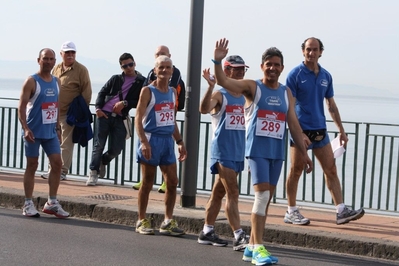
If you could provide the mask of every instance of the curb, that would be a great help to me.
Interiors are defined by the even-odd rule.
[[[399,260],[399,243],[392,241],[373,238],[352,236],[348,235],[319,231],[309,230],[303,227],[296,227],[270,224],[266,224],[266,229],[263,238],[264,242],[322,250],[340,253],[392,260]],[[59,196],[60,202],[67,211],[74,217],[84,219],[90,219],[102,222],[112,223],[130,226],[135,226],[135,222],[138,218],[137,206],[126,205],[114,203],[102,200],[96,200],[88,198]],[[203,209],[180,208],[176,206],[174,212],[174,216],[180,227],[188,233],[199,235],[203,227],[204,219]],[[0,187],[0,206],[7,208],[18,209],[22,209],[24,200],[24,195],[23,190]],[[231,229],[226,219],[219,219],[214,226],[219,235],[232,239],[233,235]],[[162,208],[155,206],[151,206],[152,213],[148,212],[147,215],[152,218],[152,222],[155,229],[162,223],[164,216],[163,204]],[[47,199],[46,193],[35,192],[37,196],[34,200],[37,209],[40,210],[44,205]],[[250,224],[247,222],[243,222],[242,227],[246,232],[250,232]]]

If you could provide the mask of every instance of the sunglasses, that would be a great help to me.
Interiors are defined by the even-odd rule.
[[[134,66],[134,62],[133,62],[123,65],[120,66],[124,69],[127,69],[129,67],[133,67]]]
[[[66,51],[63,53],[68,54],[74,54],[77,52],[75,51]]]

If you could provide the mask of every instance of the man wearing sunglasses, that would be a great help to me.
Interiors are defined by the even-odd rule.
[[[92,94],[91,82],[87,68],[83,65],[76,61],[76,47],[74,43],[70,41],[68,41],[62,44],[60,54],[63,62],[55,66],[52,72],[53,75],[60,79],[61,85],[59,96],[59,103],[61,138],[61,146],[62,168],[60,179],[64,181],[72,162],[74,144],[73,139],[73,133],[75,126],[67,124],[67,113],[69,108],[76,97],[81,95],[86,103],[88,108],[90,103]],[[48,179],[48,174],[43,174],[41,178]],[[50,171],[51,165],[49,165],[49,173]]]
[[[128,53],[123,53],[119,59],[119,63],[123,72],[112,76],[103,87],[98,94],[95,104],[96,110],[96,126],[94,136],[94,142],[89,176],[86,185],[92,186],[96,185],[99,177],[104,178],[106,171],[106,165],[119,154],[125,146],[125,140],[127,132],[123,121],[129,114],[130,109],[136,108],[145,78],[139,72],[135,70],[135,64],[133,56]],[[108,136],[109,136],[109,150],[103,153]]]

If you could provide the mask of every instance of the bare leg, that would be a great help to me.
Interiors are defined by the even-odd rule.
[[[238,202],[239,194],[237,180],[237,173],[233,170],[229,168],[224,167],[220,164],[218,164],[218,168],[220,179],[223,184],[224,188],[226,192],[226,206],[225,204],[226,213],[229,223],[233,231],[237,230],[237,229],[241,228],[240,222],[240,218],[238,206]]]
[[[142,184],[139,190],[138,199],[138,212],[139,220],[146,218],[146,210],[148,205],[149,195],[149,194],[152,189],[155,175],[156,167],[142,162],[141,164],[142,174]]]
[[[298,150],[295,146],[294,146],[290,148],[290,150],[291,168],[286,182],[287,198],[288,206],[296,206],[296,199],[299,179],[300,179],[302,173],[305,166],[302,162],[301,156],[302,156]]]
[[[52,197],[56,197],[57,195],[58,189],[60,182],[60,177],[62,164],[61,155],[59,154],[50,154],[52,155],[48,156],[50,162],[51,168],[49,174],[48,185],[49,183],[49,196]]]
[[[38,157],[26,157],[27,159],[27,163],[26,170],[25,170],[23,182],[25,194],[25,198],[32,198],[33,194],[34,186],[34,176],[38,166]]]
[[[213,186],[211,195],[209,200],[207,203],[205,214],[205,224],[208,225],[214,225],[219,212],[221,208],[222,200],[226,193],[225,189],[220,179],[219,175],[216,175],[216,179]]]
[[[343,199],[342,194],[341,185],[338,177],[337,170],[331,146],[330,143],[320,148],[312,149],[321,166],[323,170],[325,178],[326,184],[331,194],[333,200],[336,206],[343,203]]]
[[[176,190],[178,182],[177,173],[177,166],[176,164],[173,164],[169,165],[164,165],[160,166],[166,185],[165,202],[165,218],[168,219],[172,219],[173,215],[173,212],[176,200]]]

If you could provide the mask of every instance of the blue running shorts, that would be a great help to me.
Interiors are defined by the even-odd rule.
[[[263,183],[268,183],[271,185],[276,186],[278,182],[283,164],[283,160],[270,159],[255,157],[249,157],[248,160],[249,165],[251,174],[252,185]]]

